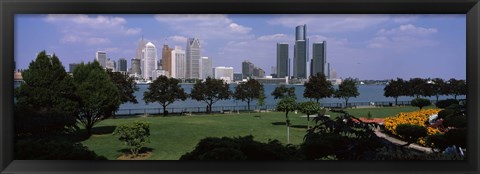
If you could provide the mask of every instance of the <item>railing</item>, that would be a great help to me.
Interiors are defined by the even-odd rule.
[[[276,111],[276,105],[267,105],[263,106],[251,105],[249,111],[247,105],[240,106],[212,106],[212,112],[215,113],[243,112],[252,111]],[[206,113],[207,109],[206,105],[202,107],[191,107],[171,108],[167,107],[166,110],[169,114],[176,115],[188,115],[193,114]],[[163,114],[163,108],[153,108],[131,109],[119,109],[116,113],[117,116],[127,115],[152,114]],[[376,107],[384,107],[395,106],[395,101],[376,101],[374,102],[348,102],[348,108],[367,107],[365,106]],[[345,105],[344,101],[343,103],[320,103],[320,107],[331,108],[343,108]],[[410,105],[410,101],[398,101],[397,104],[399,106],[403,106]],[[435,99],[430,102],[435,103]]]

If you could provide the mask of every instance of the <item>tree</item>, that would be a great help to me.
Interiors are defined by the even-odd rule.
[[[301,113],[307,114],[307,128],[310,129],[310,117],[308,116],[312,115],[317,114],[320,110],[321,109],[318,103],[310,101],[306,101],[308,102],[303,102],[299,104],[299,109]]]
[[[436,97],[436,102],[440,101],[439,100],[439,96],[443,94],[444,92],[443,93],[446,84],[444,80],[440,78],[434,78],[433,80],[432,78],[433,85],[432,83],[433,87],[432,85],[433,91],[433,95],[437,96]]]
[[[212,109],[212,105],[216,102],[220,100],[225,100],[230,98],[231,94],[229,90],[229,85],[222,80],[218,79],[213,79],[209,77],[203,82],[199,82],[195,83],[192,90],[191,91],[190,97],[195,100],[199,101],[203,101],[208,104],[207,105],[207,113],[211,113]]]
[[[150,142],[149,138],[150,134],[149,123],[143,122],[135,122],[132,124],[124,124],[120,125],[114,130],[113,135],[118,135],[119,137],[118,139],[124,143],[129,149],[133,156],[134,157],[136,157],[139,153],[139,152],[143,147],[146,143]]]
[[[433,91],[432,85],[427,83],[428,80],[426,79],[418,78],[415,78],[411,79],[407,82],[409,91],[409,96],[415,96],[413,97],[418,98],[421,96],[429,97],[433,95],[434,92]]]
[[[146,103],[154,102],[158,102],[163,108],[163,114],[164,116],[168,115],[168,112],[166,111],[166,107],[171,104],[178,100],[182,100],[182,101],[186,100],[188,94],[184,92],[183,88],[179,85],[180,81],[176,79],[167,77],[162,75],[152,82],[144,93],[144,98],[143,98]]]
[[[356,97],[360,95],[358,91],[358,88],[355,81],[351,78],[347,78],[339,85],[339,89],[335,92],[335,96],[338,98],[342,98],[345,99],[345,107],[347,107],[349,98],[354,97]]]
[[[449,92],[447,92],[451,95],[454,95],[454,98],[457,99],[457,96],[460,95],[466,95],[467,91],[466,81],[464,80],[457,80],[453,78],[448,81],[449,88]]]
[[[262,94],[263,96],[263,85],[258,82],[257,80],[253,79],[249,79],[246,83],[240,84],[237,86],[233,95],[235,99],[240,100],[247,102],[248,110],[250,110],[250,104],[253,100],[258,99],[259,99]]]
[[[29,68],[23,71],[22,75],[24,82],[16,89],[14,94],[16,99],[15,108],[15,115],[16,129],[17,133],[26,133],[35,134],[55,132],[61,132],[67,129],[76,127],[76,117],[75,119],[76,108],[78,103],[71,97],[75,90],[73,83],[73,79],[66,72],[59,59],[56,55],[51,56],[47,56],[44,50],[37,55],[36,59],[29,64]]]
[[[274,95],[274,99],[281,99],[285,97],[292,97],[296,98],[295,92],[295,88],[294,87],[290,87],[288,88],[284,85],[279,85],[281,86],[277,86],[271,94],[273,97]]]
[[[117,88],[118,92],[119,92],[120,98],[121,103],[125,103],[130,102],[137,104],[138,102],[134,94],[135,91],[138,91],[139,88],[137,87],[133,77],[130,77],[119,72],[113,72],[109,69],[108,68],[107,73],[110,77],[110,78]],[[114,117],[115,115],[115,111],[119,109],[117,107],[116,110],[110,114]]]
[[[286,121],[287,131],[287,142],[290,143],[289,134],[290,120],[288,116],[288,113],[297,109],[297,104],[294,97],[286,97],[284,98],[283,98],[277,103],[276,110],[279,111],[285,112]]]
[[[423,107],[431,105],[431,101],[427,99],[420,98],[416,98],[412,100],[411,103],[412,106],[415,106],[420,108],[420,111]]]
[[[86,63],[88,64],[81,63],[74,69],[73,73],[74,83],[76,87],[75,95],[79,103],[79,113],[76,117],[82,125],[86,128],[88,135],[91,135],[91,130],[94,125],[104,119],[111,115],[107,113],[111,113],[117,109],[121,103],[119,91],[106,72],[96,60],[92,63]]]
[[[405,95],[404,88],[406,82],[402,79],[400,78],[395,79],[397,80],[390,80],[388,84],[385,86],[384,91],[384,96],[387,97],[393,97],[395,100],[395,105],[399,104],[398,103],[398,97]]]
[[[320,99],[325,98],[331,97],[333,95],[334,91],[332,84],[326,79],[325,75],[321,73],[317,73],[316,75],[310,76],[308,82],[304,83],[305,88],[303,96],[307,98],[317,99],[316,100],[317,104],[318,103]]]

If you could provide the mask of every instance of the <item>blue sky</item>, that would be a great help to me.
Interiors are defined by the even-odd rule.
[[[200,39],[202,47],[202,55],[213,59],[213,66],[233,66],[235,72],[241,72],[241,61],[248,60],[265,70],[267,74],[271,73],[271,67],[276,65],[276,42],[289,42],[289,57],[293,58],[293,49],[295,26],[307,24],[307,36],[310,40],[310,45],[315,42],[327,41],[327,61],[337,73],[338,77],[353,77],[363,79],[389,79],[399,77],[406,79],[416,77],[432,77],[466,79],[466,28],[465,15],[297,15],[256,15],[252,14],[246,15],[164,15],[15,15],[15,56],[17,68],[26,69],[38,52],[45,50],[49,53],[54,53],[60,58],[67,70],[70,63],[75,63],[93,61],[97,50],[107,51],[107,56],[111,59],[127,58],[130,68],[130,59],[134,57],[138,42],[143,36],[145,40],[153,42],[158,47],[158,56],[161,57],[161,47],[165,42],[171,47],[180,46],[185,50],[187,37],[196,37]]]

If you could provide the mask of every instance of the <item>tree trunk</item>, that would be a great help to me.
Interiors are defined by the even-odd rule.
[[[319,98],[316,99],[317,105],[319,102]]]
[[[457,95],[455,93],[454,98],[456,101],[457,99]]]
[[[289,126],[287,126],[287,144],[290,144],[290,140],[289,131]]]
[[[398,102],[398,97],[395,97],[395,104],[397,107],[398,103],[397,100]]]
[[[250,111],[250,101],[247,101],[248,111]]]
[[[309,115],[307,113],[307,129],[310,129],[309,122],[310,122]]]
[[[345,98],[346,102],[344,103],[346,103],[345,108],[348,108],[348,98]]]
[[[163,116],[167,116],[168,114],[166,111],[166,105],[163,105]]]
[[[437,103],[439,99],[439,95],[436,95],[436,101]]]

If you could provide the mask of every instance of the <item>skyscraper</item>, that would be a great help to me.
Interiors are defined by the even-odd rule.
[[[104,68],[106,68],[106,63],[107,57],[106,52],[102,51],[97,51],[96,54],[95,60]]]
[[[150,42],[149,42],[145,45],[144,52],[144,73],[143,75],[144,79],[149,80],[152,78],[152,72],[157,69],[157,61],[158,63],[157,56],[157,50],[154,44]]]
[[[69,65],[69,72],[73,73],[73,70],[80,64],[76,63],[72,63],[70,64]]]
[[[200,42],[198,38],[189,38],[187,42],[186,52],[187,68],[186,75],[187,73],[187,78],[199,79],[200,77],[200,65],[201,47]]]
[[[131,58],[131,73],[136,75],[137,76],[141,74],[141,66],[140,59],[133,58],[132,60]]]
[[[255,67],[253,70],[253,76],[257,78],[263,78],[265,75],[265,71],[262,69],[258,67]]]
[[[162,59],[161,64],[163,68],[163,70],[166,70],[171,76],[172,72],[172,53],[173,48],[170,48],[168,45],[164,44],[162,50]]]
[[[242,71],[243,77],[244,79],[248,77],[251,78],[253,75],[254,64],[246,60],[242,62]]]
[[[233,75],[233,67],[225,67],[221,66],[219,67],[215,67],[213,71],[214,71],[214,75],[215,79],[221,79],[228,83],[232,82],[234,78]]]
[[[118,71],[125,72],[127,71],[127,60],[124,58],[120,58],[118,62]]]
[[[287,76],[290,76],[289,66],[288,49],[288,44],[286,43],[277,43],[277,60],[276,73],[278,78],[283,78]]]
[[[207,57],[201,57],[200,61],[201,69],[201,79],[206,79],[208,77],[213,77],[212,60]]]
[[[308,38],[306,38],[306,25],[301,25],[296,27],[296,38],[294,48],[294,59],[293,61],[294,77],[298,79],[303,79],[307,78],[307,67],[308,47]]]
[[[175,78],[182,79],[186,78],[186,55],[185,50],[183,50],[179,47],[175,47],[175,48],[171,53],[171,60],[172,72],[170,73],[171,77]]]
[[[105,64],[105,69],[111,70],[113,72],[117,71],[115,69],[115,61],[108,59],[107,60]]]
[[[143,52],[145,48],[145,43],[142,35],[142,39],[139,42],[136,50],[136,54],[135,58],[139,60],[140,70],[139,74],[143,74],[144,66],[144,52]]]
[[[320,43],[313,43],[312,49],[312,53],[311,70],[310,68],[311,72],[310,75],[315,75],[318,73],[323,73],[321,74],[326,75],[325,72],[326,72],[325,68],[326,60],[326,41],[324,41]]]

